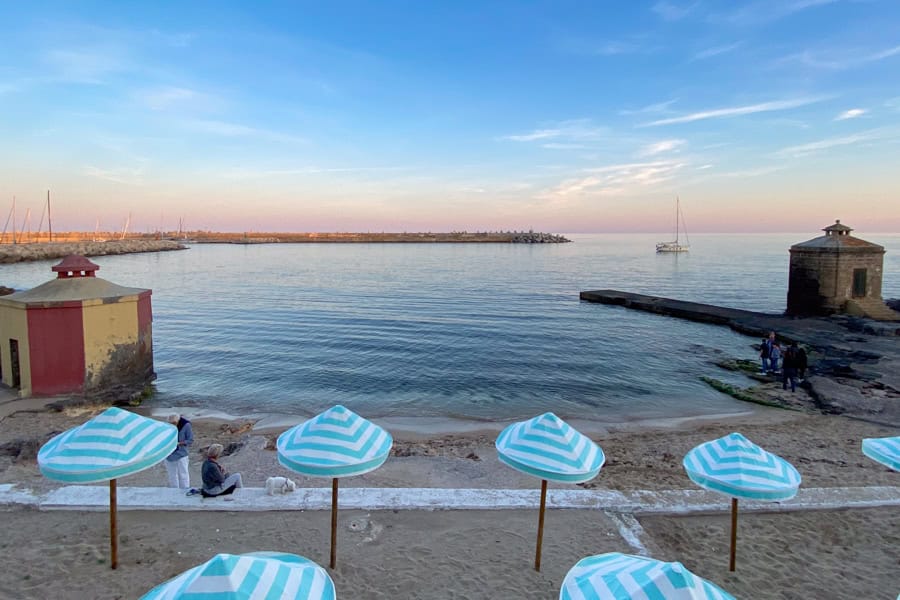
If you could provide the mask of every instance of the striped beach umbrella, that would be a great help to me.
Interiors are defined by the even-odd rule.
[[[870,458],[896,471],[900,471],[900,436],[896,437],[874,438],[862,439],[862,452]]]
[[[218,554],[205,563],[193,568],[158,586],[143,596],[140,600],[333,600],[336,596],[333,582],[325,570],[314,562],[298,555],[269,552],[256,552],[240,555]]]
[[[81,425],[56,436],[43,445],[38,454],[38,466],[44,476],[61,482],[81,484],[109,481],[110,513],[111,566],[114,570],[117,566],[116,478],[139,472],[153,466],[164,459],[176,448],[178,431],[174,425],[147,418],[112,406]]]
[[[334,569],[336,562],[336,537],[338,494],[338,478],[364,474],[381,466],[389,455],[393,440],[388,432],[341,405],[337,405],[307,421],[288,430],[279,436],[276,443],[278,460],[284,466],[302,475],[332,478],[332,507],[330,567]]]
[[[608,553],[583,558],[568,572],[563,582],[559,598],[563,600],[641,600],[735,600],[732,596],[713,584],[695,575],[679,562],[663,562],[651,558],[615,553]]]
[[[701,444],[688,452],[683,461],[683,465],[690,479],[702,487],[732,497],[732,516],[731,549],[729,569],[734,572],[738,500],[743,499],[769,501],[782,501],[795,497],[801,482],[801,475],[790,463],[758,446],[739,433],[733,433],[721,438]]]
[[[605,461],[604,453],[595,443],[550,412],[529,420],[512,424],[501,432],[495,443],[500,461],[521,472],[540,478],[542,482],[535,564],[535,570],[540,570],[542,537],[548,481],[567,483],[580,483],[595,478]]]

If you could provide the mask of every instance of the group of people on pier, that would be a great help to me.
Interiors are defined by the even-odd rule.
[[[795,391],[798,379],[804,379],[808,361],[806,351],[798,345],[796,341],[792,342],[784,351],[776,338],[775,332],[770,332],[768,336],[762,340],[760,351],[762,374],[778,375],[780,370],[782,378],[782,389],[786,390],[789,382],[792,392]]]

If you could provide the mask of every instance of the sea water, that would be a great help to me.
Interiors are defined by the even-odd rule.
[[[719,327],[578,300],[580,291],[609,288],[775,313],[785,309],[790,245],[813,236],[779,235],[693,235],[688,254],[655,254],[660,235],[571,235],[572,244],[331,244],[191,245],[187,251],[96,257],[101,276],[121,285],[152,289],[155,368],[158,375],[150,405],[207,408],[235,414],[266,413],[306,417],[339,403],[368,417],[456,417],[481,420],[519,419],[551,410],[563,418],[583,418],[610,422],[729,413],[746,410],[747,406],[710,388],[699,379],[706,375],[740,384],[749,382],[712,364],[725,357],[756,358],[756,340]],[[1,284],[23,289],[50,280],[52,261],[3,266]],[[884,297],[900,297],[900,235],[866,236],[886,247]]]

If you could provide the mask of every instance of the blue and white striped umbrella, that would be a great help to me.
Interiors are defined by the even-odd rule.
[[[721,438],[701,444],[689,451],[683,460],[683,465],[690,479],[704,488],[731,496],[731,534],[729,570],[735,571],[736,542],[738,499],[771,501],[781,501],[793,498],[797,493],[802,480],[799,472],[787,461],[763,449],[738,433],[733,433]]]
[[[567,573],[561,588],[559,600],[735,600],[732,596],[711,583],[693,574],[679,562],[663,562],[654,559],[617,553],[609,553],[583,558]]]
[[[309,420],[288,430],[279,436],[276,444],[278,461],[286,467],[307,476],[332,478],[332,508],[330,568],[336,568],[336,535],[338,500],[338,478],[364,474],[381,466],[388,458],[393,441],[392,436],[382,428],[361,417],[343,406],[337,405]]]
[[[570,426],[550,411],[527,421],[512,424],[504,429],[498,437],[495,444],[500,460],[512,468],[545,480],[568,483],[581,483],[594,478],[599,472],[605,461],[604,453],[594,442]]]
[[[542,479],[534,569],[540,571],[543,527],[548,480],[566,483],[581,483],[594,478],[599,472],[605,461],[605,454],[595,443],[560,419],[552,411],[528,420],[510,425],[501,432],[495,443],[500,461],[517,470]]]
[[[874,438],[862,439],[862,452],[870,458],[894,470],[900,471],[900,436],[896,437]]]
[[[208,561],[158,586],[142,597],[141,600],[333,600],[336,596],[333,581],[324,569],[306,558],[292,554],[268,552],[255,552],[241,555],[219,554]]]
[[[177,429],[174,425],[141,416],[112,406],[83,424],[54,437],[41,448],[38,454],[39,470],[48,478],[68,483],[84,484],[111,480],[147,469],[161,461],[173,451],[177,444]]]
[[[311,419],[288,430],[277,438],[277,460],[286,467],[304,475],[333,478],[361,475],[377,468],[383,464],[389,455],[393,440],[388,432],[344,407],[337,405]]]
[[[147,418],[112,406],[81,425],[56,436],[42,446],[38,454],[39,469],[45,477],[64,482],[82,484],[109,481],[109,492],[111,568],[117,568],[116,483],[117,478],[144,470],[162,461],[176,448],[178,432],[174,425]]]
[[[801,483],[801,477],[798,471],[787,461],[763,449],[737,432],[702,444],[688,452],[683,461],[683,465],[690,479],[702,487],[740,499],[775,501],[787,500],[795,496]]]

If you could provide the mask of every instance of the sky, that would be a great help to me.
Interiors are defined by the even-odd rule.
[[[470,231],[531,229],[550,232],[672,232],[675,196],[680,198],[689,232],[816,232],[838,218],[860,232],[900,232],[900,3],[895,0],[761,0],[557,1],[335,2],[2,2],[0,27],[0,217],[8,223],[14,196],[18,228],[38,229],[50,189],[54,230],[120,230],[127,221],[131,231],[190,229],[229,231]]]

